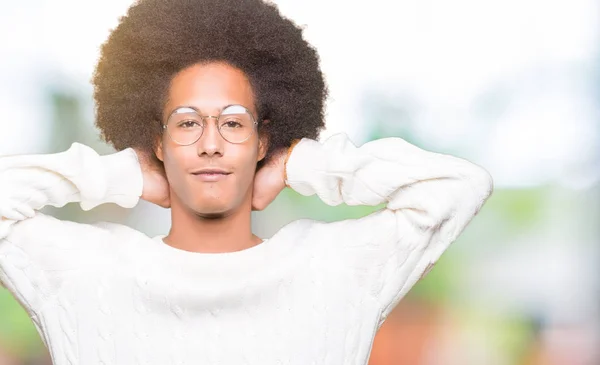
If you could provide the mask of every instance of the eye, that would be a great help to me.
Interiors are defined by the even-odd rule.
[[[244,126],[243,119],[239,118],[235,116],[228,116],[222,120],[221,127],[233,129],[237,128],[241,128]]]
[[[184,128],[185,129],[190,128],[201,127],[201,125],[195,120],[183,120],[185,121],[181,121],[178,125],[180,128]]]
[[[223,125],[224,127],[231,128],[238,128],[242,127],[242,124],[237,121],[233,120],[227,120]]]

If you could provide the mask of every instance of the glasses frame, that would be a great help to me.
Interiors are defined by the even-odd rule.
[[[199,110],[197,108],[188,106],[182,107],[176,109],[167,117],[166,124],[163,124],[162,127],[163,131],[166,131],[172,141],[178,145],[183,146],[189,146],[194,144],[198,142],[204,133],[207,124],[206,119],[214,119],[218,126],[216,126],[220,136],[227,142],[233,144],[238,144],[243,143],[249,139],[255,132],[257,130],[258,122],[250,110],[244,106],[239,104],[231,104],[233,105],[228,105],[222,109],[218,116],[214,116],[208,115],[204,116],[200,114]],[[168,128],[168,124],[170,119],[176,112],[183,108],[188,108],[194,110],[201,119],[203,121],[202,130],[197,139],[190,143],[186,144],[181,143],[175,140],[171,135]],[[218,121],[224,111],[231,107],[241,107],[249,114],[252,119],[253,123],[252,132],[243,140],[239,142],[232,142],[225,138],[221,132],[221,128],[218,124]]]

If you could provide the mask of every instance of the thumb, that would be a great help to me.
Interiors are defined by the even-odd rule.
[[[259,211],[263,210],[266,207],[263,202],[264,200],[265,177],[264,175],[267,168],[264,167],[256,173],[253,181],[252,200],[252,210]]]
[[[264,166],[256,175],[254,180],[252,206],[253,206],[253,210],[263,210],[275,199],[285,186],[275,167],[270,167]]]

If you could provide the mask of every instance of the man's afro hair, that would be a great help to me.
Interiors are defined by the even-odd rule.
[[[162,111],[170,82],[178,72],[194,64],[221,61],[240,69],[248,76],[255,93],[260,129],[268,133],[270,142],[266,158],[259,162],[257,169],[264,165],[276,149],[289,146],[294,139],[306,137],[316,139],[324,126],[324,106],[327,96],[327,90],[320,67],[317,52],[302,38],[302,29],[280,14],[276,6],[259,0],[139,0],[127,11],[101,48],[101,54],[92,80],[96,105],[96,123],[104,139],[119,150],[131,147],[152,151],[161,128]],[[269,124],[261,124],[264,119],[270,120]]]

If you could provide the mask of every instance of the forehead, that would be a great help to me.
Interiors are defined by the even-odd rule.
[[[175,75],[169,87],[167,104],[164,112],[168,115],[175,109],[182,106],[192,107],[203,113],[209,114],[218,112],[227,105],[238,104],[247,107],[252,113],[256,113],[254,93],[248,78],[241,70],[224,63],[197,64],[187,68]]]

